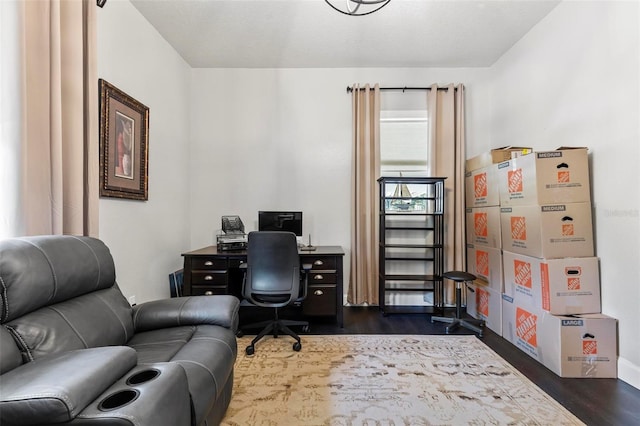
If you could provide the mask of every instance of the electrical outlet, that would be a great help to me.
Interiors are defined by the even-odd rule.
[[[132,295],[128,297],[128,301],[131,306],[135,306],[136,304],[136,296],[134,295]]]

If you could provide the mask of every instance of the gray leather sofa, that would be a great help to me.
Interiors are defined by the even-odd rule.
[[[0,422],[2,426],[60,424],[83,425],[146,425],[150,426],[209,425],[219,424],[230,401],[233,383],[233,368],[237,353],[236,338],[239,302],[234,296],[203,296],[175,298],[144,303],[131,307],[117,286],[114,263],[108,248],[99,240],[87,237],[61,236],[43,236],[0,240]]]

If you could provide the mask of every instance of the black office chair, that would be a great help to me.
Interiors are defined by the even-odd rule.
[[[310,323],[303,321],[283,320],[279,318],[278,309],[302,301],[306,296],[307,292],[308,272],[312,265],[303,265],[302,272],[295,233],[275,231],[256,231],[248,233],[247,261],[243,287],[243,297],[255,306],[275,308],[275,319],[245,326],[241,328],[259,328],[264,327],[245,350],[247,355],[252,355],[255,350],[255,344],[266,335],[272,334],[276,339],[281,332],[292,337],[296,340],[293,346],[293,350],[300,351],[302,347],[300,337],[288,327],[299,326],[308,327]]]
[[[463,319],[462,316],[461,302],[462,298],[462,286],[476,279],[475,275],[462,271],[449,271],[442,274],[443,278],[451,280],[456,283],[456,313],[455,317],[446,317],[432,316],[431,319],[432,324],[436,321],[448,323],[449,324],[445,329],[446,334],[448,334],[459,326],[466,328],[478,333],[479,337],[482,337],[483,331],[484,321],[473,319]],[[472,292],[473,290],[469,287]]]

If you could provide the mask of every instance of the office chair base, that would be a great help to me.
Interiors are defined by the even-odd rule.
[[[305,321],[282,320],[278,319],[279,320],[272,320],[250,325],[249,327],[256,327],[254,328],[265,326],[260,332],[245,349],[245,353],[252,356],[255,352],[255,344],[260,340],[267,335],[271,335],[275,338],[278,338],[281,334],[290,336],[296,340],[292,347],[294,351],[300,351],[302,347],[300,337],[288,327],[291,326],[303,326],[303,329],[308,329],[309,323]]]
[[[482,327],[484,327],[484,321],[480,320],[467,320],[459,318],[453,317],[445,317],[431,316],[431,322],[434,323],[435,321],[444,322],[449,324],[445,329],[445,333],[450,335],[450,332],[454,331],[460,326],[464,327],[477,333],[479,337],[483,337],[483,332]]]

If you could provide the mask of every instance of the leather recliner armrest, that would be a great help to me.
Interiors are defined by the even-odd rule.
[[[135,332],[172,327],[191,325],[215,325],[231,329],[235,334],[238,326],[238,319],[239,301],[235,296],[227,295],[216,295],[212,296],[192,296],[159,300],[144,303],[134,306],[133,316]]]
[[[0,376],[0,425],[38,425],[67,422],[72,420],[104,391],[137,364],[137,354],[132,348],[120,346],[111,346],[70,351],[49,356],[24,364]]]

